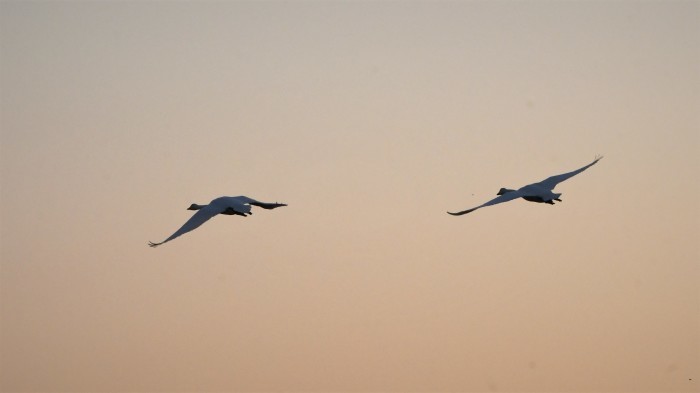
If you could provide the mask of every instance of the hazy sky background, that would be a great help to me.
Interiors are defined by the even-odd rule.
[[[700,2],[0,2],[1,247],[0,294],[0,387],[1,391],[696,391],[700,390],[700,183]],[[270,211],[258,210],[249,218],[222,216],[155,250],[145,243],[164,240],[192,215],[185,207],[224,195],[242,195],[290,206]],[[469,208],[491,199],[500,187],[517,187],[587,165],[598,152],[606,157],[584,173],[557,186],[564,202],[555,206],[516,201],[456,218],[444,212]]]

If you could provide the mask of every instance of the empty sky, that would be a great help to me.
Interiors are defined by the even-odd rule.
[[[700,156],[700,2],[0,2],[0,390],[9,391],[697,391],[700,387],[700,216],[698,208]],[[223,195],[242,195],[290,206],[245,217],[222,216],[155,250],[145,243],[164,240],[191,216],[185,207]],[[563,202],[554,206],[515,201],[454,218],[444,211],[468,209],[492,198],[500,187],[514,188],[584,166],[598,153],[606,155],[596,166],[558,186]]]

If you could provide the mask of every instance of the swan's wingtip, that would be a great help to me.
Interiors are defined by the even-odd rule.
[[[476,208],[474,208],[458,212],[450,212],[448,211],[447,213],[454,216],[460,216],[474,211],[478,209],[478,207]]]

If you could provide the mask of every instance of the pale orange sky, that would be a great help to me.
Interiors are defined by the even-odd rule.
[[[700,152],[700,2],[22,2],[0,1],[0,390],[4,392],[55,391],[86,392],[222,391],[659,392],[700,391],[700,213],[698,209]],[[155,250],[145,243],[164,240],[192,215],[185,207],[224,195],[243,195],[290,205],[247,218],[222,216]],[[597,153],[606,155],[600,163],[557,187],[564,201],[556,206],[515,201],[455,218],[444,212],[471,208],[492,198],[500,187],[514,188],[589,164]]]

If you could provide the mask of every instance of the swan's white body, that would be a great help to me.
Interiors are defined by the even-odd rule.
[[[554,193],[553,190],[557,184],[580,173],[593,165],[604,157],[600,156],[595,158],[593,162],[581,168],[574,171],[559,175],[552,176],[540,182],[524,186],[517,190],[510,190],[502,187],[498,194],[499,196],[479,206],[455,213],[447,212],[452,215],[461,215],[469,213],[480,208],[505,202],[520,198],[526,199],[531,202],[545,203],[553,205],[555,200],[561,202],[560,193]]]
[[[273,209],[277,207],[286,206],[286,204],[276,203],[268,203],[260,202],[245,196],[237,196],[235,197],[220,197],[213,200],[207,205],[192,204],[187,210],[198,210],[184,225],[169,237],[160,243],[149,242],[149,246],[154,247],[163,244],[197,228],[210,219],[218,214],[246,216],[252,214],[251,209],[251,205],[261,207],[265,209]]]

